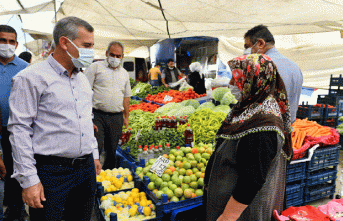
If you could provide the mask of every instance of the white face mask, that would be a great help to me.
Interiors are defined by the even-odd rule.
[[[121,64],[122,59],[114,57],[110,57],[109,55],[108,59],[108,63],[109,63],[111,67],[116,68]]]
[[[73,63],[76,68],[82,68],[87,67],[91,65],[94,59],[94,51],[93,49],[85,48],[79,48],[69,39],[68,39],[78,51],[79,55],[79,57],[77,58],[72,57],[67,50],[67,54],[71,57],[72,64]]]
[[[252,51],[251,53],[252,47],[253,47],[258,43],[256,42],[253,46],[248,48],[244,49],[243,54],[244,55],[248,55],[252,53]],[[256,52],[258,55],[259,48],[258,51]]]
[[[11,58],[14,54],[15,50],[15,46],[10,44],[0,44],[0,56],[4,58]]]
[[[229,84],[229,88],[231,92],[235,97],[235,99],[239,102],[240,102],[242,97],[242,93],[239,89],[238,86],[234,86]]]

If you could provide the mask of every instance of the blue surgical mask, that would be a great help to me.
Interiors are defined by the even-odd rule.
[[[83,68],[87,67],[91,65],[94,59],[94,51],[93,49],[85,48],[78,48],[68,37],[68,39],[78,51],[79,55],[79,57],[77,58],[72,57],[67,50],[67,54],[71,57],[72,64],[73,63],[76,68]]]
[[[245,49],[244,48],[243,55],[247,55],[251,54],[252,47],[253,47],[258,43],[256,42],[253,46]],[[258,49],[257,53],[258,53],[259,49]]]
[[[114,57],[110,57],[109,55],[108,59],[108,63],[109,63],[111,67],[116,68],[121,64],[122,59]]]

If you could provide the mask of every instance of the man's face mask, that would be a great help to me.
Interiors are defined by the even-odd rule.
[[[251,51],[253,47],[258,43],[256,42],[253,46],[245,49],[244,48],[243,55],[247,55],[251,54]],[[258,48],[258,51],[256,52],[258,55],[259,50]]]
[[[75,58],[70,55],[68,51],[67,50],[67,54],[71,57],[72,64],[73,63],[76,68],[83,68],[87,67],[91,65],[94,59],[94,51],[93,49],[85,48],[78,48],[68,37],[68,39],[73,46],[78,50],[79,56],[78,58]]]
[[[14,55],[15,51],[15,46],[10,44],[0,44],[0,56],[4,58],[10,58]]]
[[[122,59],[114,57],[109,56],[108,59],[108,61],[111,67],[116,68],[121,64]]]

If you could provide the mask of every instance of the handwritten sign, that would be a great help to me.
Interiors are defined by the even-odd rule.
[[[164,98],[164,102],[167,102],[172,100],[174,98],[168,95],[167,94]]]
[[[169,159],[166,158],[162,156],[159,156],[155,162],[151,167],[150,170],[151,172],[156,174],[157,176],[161,177],[164,172],[168,166],[169,162],[170,162]]]

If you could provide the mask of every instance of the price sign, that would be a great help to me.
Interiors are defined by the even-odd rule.
[[[164,102],[167,102],[172,100],[174,98],[168,95],[167,94],[164,98]]]
[[[170,162],[169,159],[166,158],[162,156],[160,156],[151,167],[150,170],[151,172],[156,174],[157,176],[161,177],[164,172],[168,166],[169,162]]]
[[[137,88],[135,92],[136,94],[140,92],[140,88]]]

